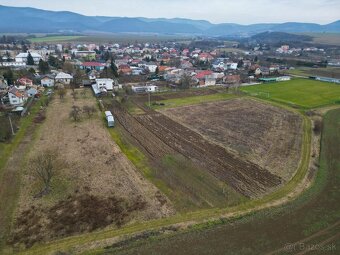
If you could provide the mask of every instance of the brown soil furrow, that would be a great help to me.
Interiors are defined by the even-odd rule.
[[[251,197],[262,195],[269,189],[278,185],[281,183],[281,179],[262,168],[249,162],[240,160],[220,146],[210,143],[198,134],[161,114],[156,113],[136,117],[136,119],[170,147],[179,152],[188,158],[201,165],[216,177],[232,186],[236,190],[245,195]]]

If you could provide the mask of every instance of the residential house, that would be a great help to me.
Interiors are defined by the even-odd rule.
[[[19,79],[18,78],[17,83],[23,86],[33,86],[33,82],[32,80],[25,77]]]
[[[158,86],[152,85],[148,85],[144,86],[132,86],[131,88],[134,93],[153,93],[158,91]]]
[[[94,82],[97,78],[98,76],[99,78],[99,74],[98,71],[94,70],[92,70],[88,73],[88,77],[90,81]]]
[[[9,101],[12,106],[23,106],[27,100],[28,98],[27,93],[23,92],[21,92],[15,87],[13,87],[9,89],[8,93]]]
[[[100,71],[104,70],[104,69],[106,65],[105,63],[93,62],[84,62],[80,65],[80,69],[85,70],[95,70]]]
[[[135,68],[131,68],[132,72],[132,75],[141,75],[145,74],[145,73],[143,68],[139,68],[133,67]]]
[[[7,91],[8,87],[7,79],[6,81],[3,76],[0,76],[0,92],[3,91]]]
[[[216,77],[213,75],[208,75],[206,76],[205,77],[204,86],[212,86],[216,85]]]
[[[73,76],[67,73],[61,72],[60,73],[59,72],[55,78],[55,81],[63,84],[68,85],[70,84],[73,78]]]
[[[129,65],[125,64],[123,64],[119,66],[118,69],[119,73],[126,75],[130,75],[132,72],[132,71]]]
[[[180,68],[185,69],[189,69],[193,68],[193,64],[190,62],[185,60],[181,62],[180,67]]]
[[[201,52],[198,56],[198,59],[201,61],[212,61],[214,58],[211,54],[204,52],[202,54]]]
[[[7,67],[24,67],[26,66],[26,62],[0,62],[0,66]]]
[[[54,78],[48,76],[44,76],[41,80],[41,86],[46,87],[53,87],[54,85]]]
[[[18,54],[15,58],[15,62],[22,63],[27,63],[27,59],[29,54],[28,52],[26,53],[22,53]],[[42,56],[40,54],[33,52],[31,53],[30,53],[33,59],[35,64],[39,64],[39,62],[42,58]]]
[[[26,91],[26,92],[29,97],[33,97],[37,95],[38,93],[39,95],[39,91],[35,88],[31,88]]]
[[[114,83],[115,83],[113,79],[102,78],[100,79],[96,79],[96,84],[99,90],[101,90],[106,89],[104,90],[109,91],[113,90]]]
[[[94,51],[81,51],[75,50],[71,53],[75,54],[75,56],[79,58],[83,58],[89,60],[95,60],[96,58],[96,52]]]
[[[227,84],[239,84],[241,81],[240,75],[227,75],[223,78],[223,82]]]

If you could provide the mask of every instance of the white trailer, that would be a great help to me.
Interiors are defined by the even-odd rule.
[[[109,111],[105,111],[105,114],[107,122],[108,127],[114,127],[114,118],[111,112]]]

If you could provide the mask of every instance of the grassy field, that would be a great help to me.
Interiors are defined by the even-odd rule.
[[[340,85],[330,83],[311,80],[305,79],[294,79],[286,82],[273,83],[251,86],[241,88],[241,90],[248,93],[248,94],[271,100],[287,104],[294,107],[298,107],[306,109],[324,106],[334,104],[340,104]]]
[[[29,39],[30,42],[33,43],[44,43],[59,42],[68,41],[79,40],[84,36],[46,36],[42,37],[38,37]]]
[[[45,100],[45,96],[38,101],[34,103],[30,110],[30,115],[23,117],[20,121],[20,128],[10,143],[2,144],[0,146],[0,201],[1,199],[0,208],[0,252],[8,235],[8,234],[12,220],[12,214],[15,209],[19,192],[22,172],[20,171],[22,166],[21,161],[26,155],[29,148],[28,144],[34,137],[36,128],[36,124],[32,122],[40,109],[40,101]]]
[[[8,251],[15,246],[24,246],[29,247],[38,242],[46,242],[51,239],[69,236],[81,232],[87,232],[110,225],[114,228],[121,216],[125,224],[131,220],[139,222],[157,217],[161,218],[171,215],[173,211],[167,200],[161,205],[159,200],[164,197],[152,184],[145,180],[141,174],[119,149],[118,145],[111,139],[98,111],[91,116],[82,114],[81,121],[75,122],[69,117],[70,110],[75,103],[81,110],[83,106],[95,106],[96,102],[95,97],[85,95],[79,96],[74,101],[69,90],[63,99],[56,98],[50,103],[46,113],[46,118],[34,140],[25,141],[24,145],[30,148],[27,158],[22,158],[21,154],[16,153],[17,157],[15,162],[20,180],[20,193],[17,200],[10,196],[6,196],[15,207],[10,237],[6,238]],[[50,187],[50,192],[41,197],[36,196],[45,186],[37,176],[34,168],[29,167],[31,160],[49,150],[53,151],[56,156],[55,170]],[[70,219],[67,213],[77,211],[77,216],[72,215]],[[58,215],[53,215],[54,208],[58,208]],[[11,186],[17,187],[14,182],[10,181]],[[4,205],[0,204],[0,215]],[[77,89],[77,94],[84,91]],[[8,202],[4,197],[1,202]],[[53,224],[45,224],[41,222],[50,222]],[[107,215],[99,216],[102,212]],[[14,171],[13,167],[9,171]]]
[[[340,34],[338,33],[303,33],[305,34],[313,37],[313,43],[329,45],[335,45],[340,46]]]
[[[72,42],[95,43],[107,43],[111,42],[118,43],[134,43],[137,41],[142,43],[145,42],[152,42],[175,41],[183,41],[190,40],[190,38],[185,36],[162,35],[142,34],[97,34],[95,35],[90,35],[68,36],[57,36],[39,35],[35,38],[28,39],[33,43],[38,43],[61,42]]]
[[[235,95],[224,93],[216,93],[216,94],[200,96],[196,96],[179,98],[163,100],[159,102],[155,102],[157,103],[161,103],[165,105],[159,105],[155,104],[151,107],[156,110],[163,110],[161,109],[180,107],[189,105],[193,105],[203,103],[218,101],[226,100],[231,99],[236,97]]]
[[[340,166],[340,152],[339,148],[340,138],[339,130],[340,126],[340,109],[330,111],[325,117],[320,160],[320,165],[314,185],[296,200],[282,207],[263,211],[245,217],[223,222],[219,221],[214,225],[204,224],[182,233],[159,237],[149,238],[145,240],[134,241],[116,246],[115,248],[103,250],[91,254],[118,254],[122,255],[133,254],[186,254],[262,254],[295,254],[309,251],[307,247],[315,247],[314,254],[338,254],[340,222],[340,205],[339,201],[340,193],[339,187],[340,183],[340,174],[338,170]]]

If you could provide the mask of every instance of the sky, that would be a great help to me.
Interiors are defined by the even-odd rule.
[[[70,11],[86,15],[97,16],[141,17],[158,18],[173,18],[177,17],[203,20],[207,20],[213,23],[236,23],[243,24],[266,23],[275,23],[296,21],[297,22],[309,22],[323,24],[330,23],[340,19],[340,0],[0,0],[0,5],[26,7],[33,7],[47,10]]]

